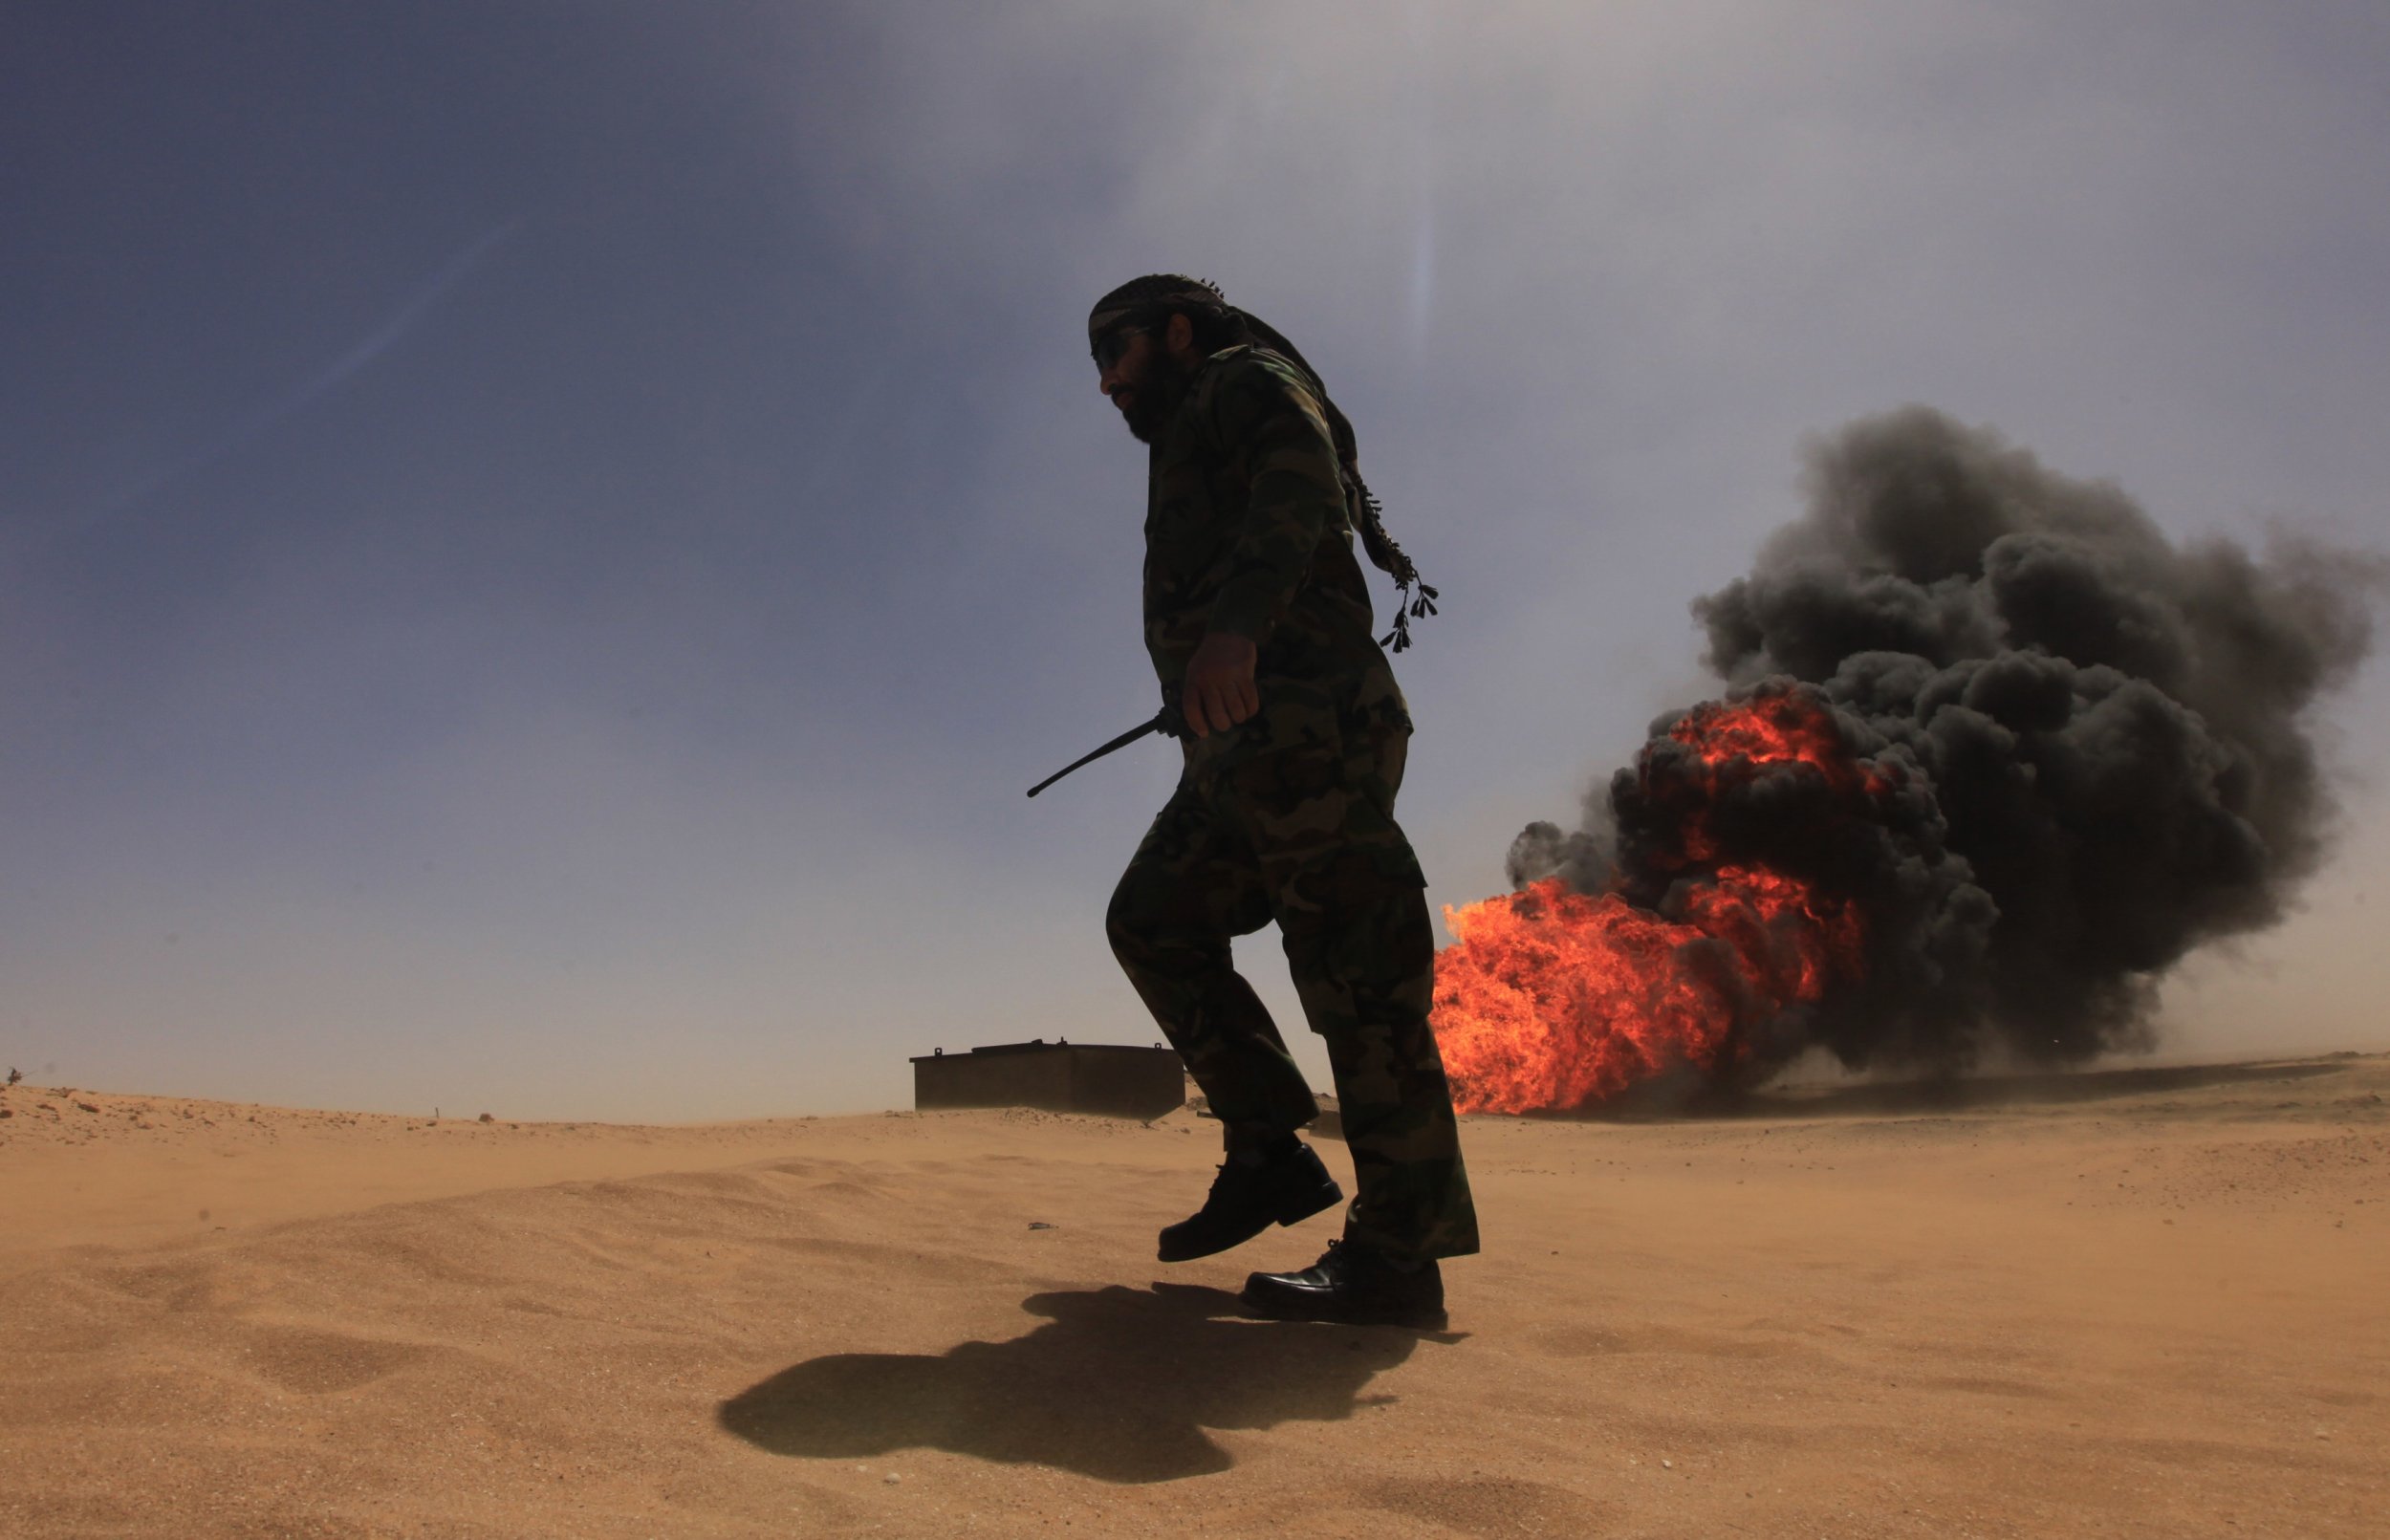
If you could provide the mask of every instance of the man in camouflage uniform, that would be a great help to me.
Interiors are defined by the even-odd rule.
[[[1276,922],[1306,1018],[1327,1046],[1358,1190],[1340,1240],[1310,1269],[1249,1277],[1244,1300],[1271,1314],[1441,1326],[1445,1314],[1436,1260],[1478,1249],[1476,1222],[1440,1054],[1430,1028],[1433,944],[1419,863],[1392,814],[1412,723],[1373,626],[1370,598],[1352,547],[1355,532],[1407,588],[1417,575],[1385,535],[1353,461],[1350,428],[1292,344],[1198,281],[1164,275],[1136,280],[1099,301],[1088,323],[1101,388],[1151,450],[1144,581],[1145,640],[1165,695],[1184,715],[1184,775],[1123,874],[1106,920],[1115,954],[1224,1122],[1227,1155],[1203,1210],[1161,1233],[1162,1261],[1206,1256],[1320,1211],[1343,1195],[1297,1134],[1320,1110],[1267,1010],[1231,964],[1230,939]]]

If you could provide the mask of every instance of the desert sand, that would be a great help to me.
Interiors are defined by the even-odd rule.
[[[1468,1119],[1487,1253],[1448,1266],[1448,1332],[1243,1320],[1232,1297],[1248,1269],[1305,1265],[1336,1231],[1329,1215],[1214,1259],[1165,1269],[1151,1260],[1154,1230],[1197,1202],[1216,1158],[1216,1127],[1187,1109],[1149,1124],[1025,1112],[910,1113],[674,1127],[404,1119],[16,1085],[0,1101],[0,1532],[10,1536],[1514,1535],[1785,1536],[2380,1536],[2390,1529],[2390,1057],[2335,1057],[1979,1084],[1958,1098],[1876,1087],[1761,1096],[1733,1116],[1645,1120]]]

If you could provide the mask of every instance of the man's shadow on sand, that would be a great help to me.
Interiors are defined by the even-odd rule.
[[[964,1342],[939,1356],[846,1354],[819,1356],[788,1368],[721,1404],[721,1426],[763,1449],[793,1456],[849,1458],[925,1445],[996,1462],[1042,1464],[1118,1483],[1153,1482],[1225,1471],[1233,1461],[1205,1429],[1260,1429],[1294,1420],[1332,1421],[1396,1399],[1361,1394],[1371,1377],[1407,1358],[1422,1338],[1455,1342],[1454,1334],[1242,1318],[1233,1295],[1207,1287],[1158,1284],[1143,1291],[1120,1286],[1032,1295],[1023,1307],[1048,1323],[1007,1342]]]

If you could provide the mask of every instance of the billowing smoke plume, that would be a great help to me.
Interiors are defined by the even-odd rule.
[[[1850,1065],[1962,1067],[1997,1044],[2031,1061],[2062,1062],[2144,1042],[2156,980],[2196,945],[2273,923],[2322,856],[2332,810],[2306,712],[2366,656],[2379,566],[2280,540],[2261,559],[2225,540],[2177,547],[2115,486],[2062,477],[1998,437],[1918,406],[1857,423],[1812,447],[1805,515],[1771,537],[1752,574],[1694,603],[1727,694],[1829,731],[1864,780],[1785,760],[1726,778],[1664,718],[1638,760],[1591,799],[1583,830],[1530,825],[1510,853],[1514,884],[1553,876],[1664,914],[1682,905],[1682,888],[1726,863],[1790,872],[1867,920],[1864,969],[1815,1004],[1745,1023],[1725,1067],[1764,1074],[1813,1043]]]

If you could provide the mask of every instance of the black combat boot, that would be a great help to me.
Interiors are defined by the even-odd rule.
[[[1159,1232],[1159,1259],[1168,1264],[1210,1255],[1245,1243],[1271,1224],[1293,1225],[1342,1201],[1342,1191],[1313,1151],[1291,1134],[1255,1145],[1229,1149],[1200,1212]]]
[[[1406,1264],[1370,1247],[1340,1240],[1330,1242],[1328,1251],[1311,1267],[1296,1272],[1250,1274],[1240,1298],[1255,1312],[1276,1317],[1360,1324],[1387,1324],[1440,1331],[1447,1321],[1439,1269],[1434,1259]]]

